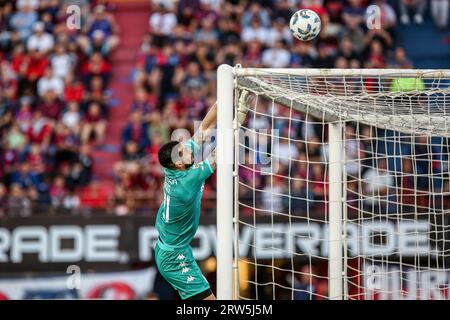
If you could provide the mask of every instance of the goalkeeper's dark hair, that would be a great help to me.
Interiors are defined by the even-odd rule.
[[[162,146],[159,150],[158,153],[158,159],[161,165],[166,168],[171,169],[175,168],[175,165],[172,160],[172,152],[173,148],[178,146],[180,142],[176,141],[170,141]]]

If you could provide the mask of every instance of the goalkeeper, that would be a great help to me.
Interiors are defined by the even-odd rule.
[[[209,131],[215,126],[217,114],[217,106],[214,104],[201,123],[199,128],[192,138],[184,144],[177,141],[171,141],[162,146],[158,153],[159,162],[164,168],[165,179],[164,184],[164,199],[158,211],[156,225],[159,235],[155,248],[155,259],[158,270],[161,274],[179,294],[181,299],[202,300],[214,300],[215,297],[211,290],[208,282],[202,273],[194,258],[190,244],[198,228],[201,209],[201,202],[205,180],[212,175],[216,167],[216,150],[214,149],[205,160],[194,164],[194,156],[208,135]],[[238,108],[238,120],[241,124],[245,119],[248,110],[246,106],[248,92],[244,91],[239,99]]]

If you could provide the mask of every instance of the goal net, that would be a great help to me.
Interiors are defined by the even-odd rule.
[[[220,280],[225,263],[233,263],[233,298],[241,299],[450,299],[450,195],[449,172],[450,98],[450,72],[433,70],[394,70],[246,69],[237,67],[227,69],[230,78],[225,82],[219,72],[219,134],[231,117],[222,116],[225,92],[232,92],[235,116],[244,93],[247,114],[243,123],[234,122],[234,144],[233,168],[221,166],[219,150],[218,197],[227,199],[226,193],[231,193],[234,205],[225,208],[218,202],[218,231],[221,238],[220,220],[226,213],[233,230],[232,240],[228,234],[223,238],[234,244],[232,261],[222,260],[224,249],[218,241],[218,289],[222,288]],[[233,187],[222,187],[224,174],[233,175]],[[218,136],[218,147],[229,139]]]

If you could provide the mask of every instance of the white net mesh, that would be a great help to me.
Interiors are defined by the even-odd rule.
[[[344,200],[342,226],[346,231],[343,240],[343,297],[350,299],[450,299],[450,229],[448,220],[450,209],[449,160],[450,80],[443,71],[381,70],[377,73],[360,70],[334,70],[286,71],[241,69],[236,78],[236,100],[244,89],[252,93],[246,120],[239,128],[239,142],[236,146],[239,157],[236,167],[236,215],[239,277],[239,299],[328,299],[329,162],[328,157],[328,124],[342,122],[342,180]]]

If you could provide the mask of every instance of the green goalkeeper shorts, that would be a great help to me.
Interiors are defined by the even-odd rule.
[[[155,259],[158,270],[164,278],[179,294],[182,300],[196,296],[210,289],[210,285],[202,273],[200,268],[194,258],[191,246],[174,249],[166,246],[158,240],[155,247]]]

